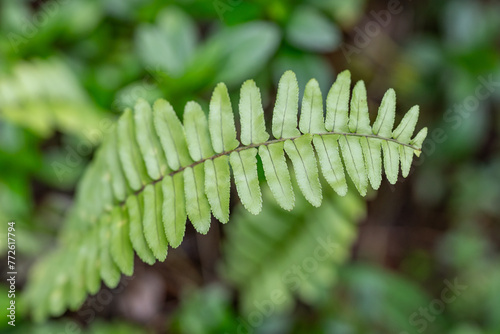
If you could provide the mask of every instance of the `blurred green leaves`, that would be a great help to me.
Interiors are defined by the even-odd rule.
[[[97,27],[103,15],[101,5],[98,1],[60,1],[56,0],[45,2],[36,10],[30,8],[28,1],[17,1],[7,0],[0,4],[2,27],[6,33],[8,43],[0,43],[0,47],[8,57],[14,59],[20,55],[26,55],[34,51],[50,55],[54,51],[49,48],[55,41],[69,40],[82,37]]]
[[[181,107],[194,94],[208,89],[219,82],[224,82],[232,88],[263,70],[274,55],[280,44],[281,38],[281,32],[274,23],[262,21],[254,21],[232,26],[226,26],[214,25],[208,29],[208,36],[202,41],[198,41],[198,33],[192,18],[178,7],[168,7],[157,15],[155,24],[142,24],[138,27],[135,37],[135,47],[140,57],[142,66],[151,77],[150,81],[136,81],[117,93],[117,105],[131,107],[138,96],[132,92],[137,91],[143,92],[144,98],[151,102],[158,97],[160,91],[167,98],[173,101],[174,107]],[[128,96],[135,96],[131,100]]]
[[[429,307],[431,300],[422,289],[412,282],[381,268],[360,263],[348,266],[341,272],[340,285],[341,289],[336,290],[339,294],[344,292],[347,298],[343,300],[343,305],[338,302],[340,295],[331,303],[332,308],[340,313],[339,319],[347,319],[352,329],[362,333],[408,333],[415,334],[427,331],[434,333],[441,332],[442,320],[436,317],[428,318],[433,321],[426,320],[418,311]],[[445,286],[441,283],[441,290]],[[425,322],[425,327],[421,321]]]
[[[273,55],[279,45],[280,39],[280,32],[274,24],[267,22],[252,22],[220,32],[211,41],[213,47],[219,48],[221,67],[214,80],[218,82],[223,81],[232,86],[252,76],[252,73],[258,73]]]
[[[294,12],[287,26],[287,38],[292,45],[305,50],[320,52],[333,51],[340,44],[341,40],[340,32],[333,23],[318,10],[312,7],[297,7]]]
[[[102,112],[92,104],[73,74],[62,61],[55,59],[46,61],[20,62],[12,70],[12,74],[0,74],[0,118],[31,130],[40,137],[50,137],[56,129],[63,132],[83,136],[84,131],[93,129],[97,127],[99,116]]]
[[[147,334],[152,332],[138,326],[119,321],[110,322],[108,323],[101,321],[94,322],[86,329],[82,328],[77,322],[70,320],[63,320],[61,321],[51,321],[44,324],[31,325],[29,324],[20,324],[16,322],[16,327],[10,329],[7,333],[16,334],[23,334],[27,333],[34,334],[63,333],[96,334]]]
[[[361,18],[365,6],[366,0],[353,0],[349,1],[339,0],[331,0],[327,1],[321,0],[309,0],[309,2],[323,9],[333,16],[333,17],[341,26],[346,27],[350,27],[355,24]]]
[[[224,258],[223,273],[240,291],[242,313],[247,315],[254,311],[263,312],[261,308],[272,309],[271,314],[263,314],[264,317],[274,316],[293,309],[296,296],[306,303],[320,304],[328,300],[326,292],[336,279],[338,266],[346,260],[356,232],[356,223],[364,214],[365,209],[362,200],[352,190],[344,197],[333,195],[333,191],[325,187],[325,200],[320,208],[314,208],[301,196],[296,198],[296,207],[290,212],[283,211],[277,204],[272,202],[270,191],[267,187],[263,189],[264,203],[263,211],[258,217],[239,210],[232,222],[227,227],[228,238],[224,248]]]
[[[203,289],[187,291],[184,293],[182,304],[174,315],[170,329],[173,333],[194,334],[215,334],[227,332],[234,332],[236,325],[236,316],[230,304],[230,294],[227,289],[219,285],[214,284],[208,286]]]
[[[145,24],[139,25],[136,32],[136,48],[140,58],[145,67],[163,71],[172,77],[177,77],[182,75],[192,60],[194,51],[197,43],[197,34],[195,24],[191,18],[178,8],[174,7],[169,7],[158,14],[155,25]]]
[[[167,76],[177,78],[176,84],[181,81],[180,85],[197,85],[192,79],[207,80],[209,85],[222,81],[231,86],[240,83],[262,68],[272,56],[278,47],[280,40],[280,33],[275,25],[267,22],[254,22],[243,24],[233,27],[221,27],[211,34],[202,44],[198,44],[192,20],[178,8],[170,7],[159,14],[156,26],[140,26],[136,38],[136,45],[143,61],[144,67],[156,70],[163,70]]]
[[[315,54],[311,54],[295,51],[297,50],[284,49],[277,55],[272,64],[272,77],[277,83],[283,71],[290,70],[295,71],[301,92],[305,87],[307,82],[312,78],[318,79],[317,80],[323,93],[326,94],[333,82],[334,72],[327,60]]]

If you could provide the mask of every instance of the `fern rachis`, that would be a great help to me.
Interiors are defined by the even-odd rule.
[[[408,175],[414,153],[419,154],[427,129],[423,129],[411,140],[418,116],[418,107],[411,108],[394,132],[395,94],[391,89],[384,96],[377,118],[372,128],[369,120],[365,86],[362,80],[356,84],[350,100],[350,74],[347,70],[340,74],[327,95],[325,120],[322,95],[315,79],[306,84],[298,127],[298,84],[293,72],[288,71],[281,77],[272,119],[272,140],[266,129],[260,93],[253,80],[242,85],[239,105],[241,128],[240,142],[237,138],[231,102],[225,84],[218,84],[211,98],[208,119],[198,103],[190,102],[185,107],[183,124],[166,100],[158,100],[152,107],[144,100],[138,101],[134,112],[127,109],[118,121],[114,131],[99,149],[78,187],[76,202],[60,239],[61,244],[40,267],[76,261],[85,273],[80,279],[74,280],[71,266],[58,267],[59,282],[47,287],[43,276],[34,277],[28,295],[38,318],[62,312],[67,305],[75,309],[79,305],[65,294],[66,288],[76,292],[84,286],[89,293],[95,293],[101,278],[110,288],[117,285],[121,271],[129,275],[133,272],[133,251],[146,263],[165,260],[168,246],[177,247],[181,243],[188,217],[197,231],[204,234],[208,231],[212,214],[224,224],[229,218],[230,166],[241,202],[248,211],[257,215],[262,209],[262,199],[257,170],[257,154],[261,157],[267,182],[278,204],[287,211],[294,207],[294,194],[285,153],[292,162],[298,186],[306,199],[314,206],[321,205],[322,193],[316,153],[325,179],[339,195],[346,195],[347,189],[344,166],[359,192],[365,196],[369,182],[375,190],[380,186],[383,160],[386,176],[391,183],[396,183],[400,161],[404,177]],[[87,258],[81,256],[81,250],[98,246],[97,254]],[[84,295],[74,292],[82,303]],[[97,237],[99,246],[91,245]]]

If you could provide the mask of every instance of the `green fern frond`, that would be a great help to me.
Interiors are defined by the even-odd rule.
[[[357,235],[357,223],[365,214],[365,204],[358,194],[351,192],[342,197],[334,195],[332,190],[326,189],[324,202],[320,208],[312,208],[303,197],[297,198],[297,206],[290,212],[283,212],[278,205],[269,200],[272,196],[267,186],[264,192],[265,205],[259,217],[239,209],[234,213],[231,224],[227,228],[227,236],[222,253],[224,261],[221,273],[240,290],[240,305],[243,313],[247,315],[260,307],[272,303],[275,312],[279,313],[293,308],[295,296],[305,302],[313,303],[325,298],[327,289],[336,278],[338,266],[348,259],[351,247]]]
[[[326,122],[318,83],[313,79],[307,84],[302,102],[300,121],[297,128],[299,91],[295,74],[288,70],[280,79],[272,121],[273,139],[269,139],[264,120],[259,89],[251,79],[243,84],[240,97],[241,144],[237,139],[231,102],[226,86],[221,82],[214,90],[207,119],[200,106],[193,102],[187,103],[182,124],[169,102],[159,99],[152,107],[140,100],[134,110],[126,110],[110,135],[100,147],[78,186],[76,200],[62,234],[60,247],[49,257],[48,263],[86,261],[84,284],[71,280],[73,266],[62,266],[53,270],[60,278],[58,283],[33,275],[28,296],[38,318],[58,314],[67,306],[75,308],[67,291],[79,289],[73,285],[85,286],[88,292],[95,293],[100,277],[111,288],[117,285],[120,272],[133,273],[132,248],[144,262],[150,263],[166,259],[168,245],[176,247],[182,242],[187,216],[198,233],[207,233],[211,220],[211,213],[224,224],[229,218],[230,166],[241,203],[251,213],[258,214],[262,207],[262,197],[257,171],[257,155],[261,157],[267,182],[276,201],[283,209],[290,210],[294,207],[294,195],[285,154],[291,159],[299,189],[312,205],[321,206],[322,191],[319,179],[319,168],[332,188],[340,195],[346,195],[347,187],[344,167],[361,195],[366,195],[369,180],[374,190],[380,186],[383,160],[388,181],[395,184],[401,160],[403,176],[407,176],[414,153],[419,153],[426,134],[425,127],[411,140],[419,110],[413,107],[394,131],[395,95],[391,89],[385,95],[373,128],[370,124],[364,82],[357,82],[350,99],[350,74],[347,70],[339,74],[326,99]],[[92,249],[91,256],[77,256],[82,248]],[[319,167],[316,160],[315,152],[319,155]]]

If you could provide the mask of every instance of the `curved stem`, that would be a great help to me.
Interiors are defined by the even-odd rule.
[[[420,151],[422,150],[414,146],[408,144],[402,143],[392,138],[387,138],[376,135],[370,135],[354,133],[349,133],[330,131],[332,132],[328,132],[309,134],[301,134],[301,135],[289,138],[283,138],[270,140],[262,143],[246,145],[247,146],[240,146],[232,150],[222,152],[214,155],[210,157],[199,160],[194,162],[189,165],[184,166],[166,175],[171,176],[181,172],[187,168],[191,168],[203,163],[208,160],[213,160],[217,158],[222,156],[229,155],[234,152],[237,152],[252,148],[257,148],[261,146],[266,146],[275,143],[283,142],[287,140],[294,140],[302,137],[306,135],[318,135],[322,136],[331,135],[338,135],[349,136],[364,137],[394,142],[397,144],[408,147],[414,150]],[[140,193],[144,190],[145,186],[142,186],[141,188],[133,192],[134,195],[138,195]],[[153,180],[151,184],[155,184],[158,182],[162,181],[165,175],[156,180]],[[124,205],[126,201],[120,201],[119,205]]]

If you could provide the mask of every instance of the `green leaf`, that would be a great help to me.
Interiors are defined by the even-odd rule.
[[[422,147],[423,141],[425,140],[428,131],[426,127],[425,127],[421,129],[410,143],[410,144],[419,149],[423,148]],[[418,156],[416,157],[420,156],[421,152],[420,150],[414,150],[414,153]]]
[[[148,102],[141,98],[136,104],[135,107],[134,119],[136,127],[135,129],[137,142],[146,166],[147,171],[152,180],[156,180],[169,171],[167,165],[166,159],[162,151],[158,149],[160,147],[158,138],[154,130],[153,117],[153,113]]]
[[[313,140],[314,146],[318,155],[322,172],[329,185],[333,188],[335,192],[341,196],[345,196],[348,190],[344,172],[344,168],[339,154],[338,135],[314,135]]]
[[[78,190],[83,194],[94,195],[95,191],[95,187],[91,187],[95,180],[95,163],[90,163],[86,173],[82,178],[82,179],[78,186]],[[94,197],[89,197],[87,201],[82,201],[82,205],[78,207],[76,211],[79,219],[83,221],[91,221],[92,225],[98,218],[94,216],[95,213],[92,209],[96,200]],[[77,201],[78,200],[81,195],[77,197]]]
[[[167,101],[160,99],[155,102],[153,107],[154,111],[154,122],[156,131],[158,134],[170,168],[176,170],[191,163],[192,163],[187,146],[184,129],[171,105]]]
[[[185,200],[184,195],[184,180],[182,174],[179,173],[172,176],[166,176],[162,181],[162,189],[164,196],[163,206],[162,208],[163,212],[162,216],[163,218],[164,230],[169,244],[175,248],[179,246],[184,236],[187,217]]]
[[[34,320],[39,322],[45,320],[49,315],[49,311],[47,306],[48,302],[48,296],[52,288],[46,284],[53,282],[53,280],[50,274],[53,274],[52,267],[52,263],[54,260],[56,252],[52,252],[33,265],[30,274],[30,283],[25,290],[24,295],[25,300],[32,301],[32,311]]]
[[[101,158],[100,156],[105,154],[100,148],[96,154],[96,159],[100,161],[98,161],[98,168],[97,172],[100,177],[99,181],[102,185],[101,190],[101,194],[100,198],[101,202],[101,210],[109,211],[112,210],[114,204],[114,200],[112,186],[111,181],[112,183],[112,178],[111,173],[106,163],[105,158]]]
[[[129,220],[123,213],[121,208],[115,206],[111,212],[112,230],[110,249],[111,255],[114,261],[122,273],[129,276],[133,275],[134,263],[134,255],[129,234]]]
[[[318,10],[310,6],[298,6],[295,10],[286,28],[287,37],[291,44],[304,50],[320,52],[333,51],[338,46],[341,41],[341,35],[339,29],[325,16]]]
[[[354,133],[363,134],[372,134],[372,130],[370,126],[370,122],[368,113],[367,96],[366,89],[363,81],[358,81],[354,87],[351,102],[351,111],[349,119],[349,128],[350,132]]]
[[[215,87],[210,103],[209,122],[209,129],[213,148],[216,153],[220,153],[232,150],[238,147],[239,143],[236,138],[236,133],[233,114],[230,100],[227,88],[222,82]]]
[[[188,15],[176,7],[170,6],[159,13],[157,20],[156,25],[143,24],[138,27],[135,42],[138,53],[145,66],[151,68],[160,69],[169,74],[169,76],[176,77],[182,75],[192,59],[195,49],[197,36],[196,25]]]
[[[184,170],[184,185],[186,209],[189,219],[197,231],[202,234],[206,234],[210,226],[211,218],[209,202],[205,194],[204,183],[205,185],[204,174],[204,169],[203,165],[197,165],[193,167],[189,167]]]
[[[111,226],[111,215],[104,215],[100,222],[101,226],[100,233],[100,245],[99,256],[101,265],[100,268],[100,274],[102,279],[106,285],[110,288],[114,288],[118,285],[120,278],[120,270],[114,262],[111,256],[110,250],[111,240],[111,231],[109,227]],[[101,228],[106,227],[108,228]]]
[[[146,186],[141,194],[143,194],[143,198],[142,203],[144,203],[143,220],[143,228],[145,239],[156,258],[160,261],[164,261],[167,255],[168,243],[166,238],[162,220],[162,213],[163,195],[161,185],[160,183],[153,184],[155,185],[150,184]]]
[[[296,77],[294,73],[290,71],[286,71],[279,81],[276,102],[273,113],[272,124],[272,132],[275,138],[279,139],[282,138],[289,138],[298,136],[300,133],[297,128],[298,98],[299,91]]]
[[[104,141],[104,146],[103,150],[105,151],[104,155],[106,156],[107,169],[114,172],[111,175],[111,183],[113,194],[116,199],[120,201],[124,201],[126,197],[127,189],[127,184],[120,164],[117,141],[116,131],[114,128],[107,140],[108,141]]]
[[[363,154],[366,164],[366,168],[370,182],[370,183],[375,190],[379,188],[381,183],[382,168],[381,145],[380,140],[372,138],[364,137],[359,138]]]
[[[272,193],[278,204],[284,209],[289,211],[293,209],[295,202],[295,198],[292,186],[289,172],[286,160],[284,154],[284,145],[283,141],[278,143],[272,144],[259,147],[259,155],[261,158],[263,165],[265,176]]]
[[[303,98],[299,126],[299,128],[302,133],[322,133],[326,132],[323,114],[323,100],[320,88],[318,83],[315,79],[311,79],[306,85]]]
[[[363,158],[362,150],[359,138],[350,136],[342,135],[339,140],[339,142],[346,169],[351,179],[359,192],[362,196],[366,196],[367,186],[367,176]]]
[[[88,247],[87,260],[85,270],[85,275],[86,279],[85,281],[87,290],[90,294],[94,294],[98,292],[101,284],[101,280],[100,269],[102,265],[101,260],[99,255],[100,243],[100,239],[99,232],[96,230],[89,234],[88,238],[94,242],[93,247]],[[96,239],[98,242],[97,246],[95,243]]]
[[[99,217],[95,214],[104,210],[108,210],[112,207],[113,201],[111,185],[111,177],[107,167],[106,161],[102,157],[103,150],[101,148],[96,154],[96,160],[91,163],[86,179],[82,184],[82,187],[89,196],[82,207],[79,213],[80,217],[84,220],[86,225],[92,225],[96,223]],[[100,184],[100,187],[95,187],[95,184]]]
[[[73,263],[73,269],[70,274],[70,292],[68,296],[70,309],[74,311],[78,309],[86,299],[86,267],[88,259],[88,247],[86,243],[82,242],[82,244],[78,246],[77,250],[75,253],[76,259]],[[97,280],[99,283],[99,276]]]
[[[129,185],[132,189],[136,191],[149,181],[141,155],[137,144],[135,140],[134,127],[134,123],[131,109],[127,109],[118,121],[117,130],[118,152],[123,170]]]
[[[399,157],[398,144],[391,141],[386,140],[381,143],[384,159],[384,167],[386,176],[388,180],[391,184],[395,184],[397,181],[399,169]]]
[[[351,77],[349,70],[345,70],[338,75],[327,96],[326,105],[326,117],[325,126],[327,131],[342,132],[340,133],[348,132],[348,128],[347,125],[348,121],[349,101]]]
[[[106,193],[111,190],[110,188],[110,181],[109,177],[106,177],[106,169],[103,168],[104,162],[100,159],[96,159],[96,161],[93,161],[89,167],[90,172],[90,176],[88,180],[87,189],[88,193],[93,197],[88,197],[88,204],[84,206],[86,207],[87,211],[85,215],[90,223],[95,224],[98,218],[94,213],[95,211],[99,212],[102,211],[107,203],[104,202]],[[102,185],[101,189],[96,189],[95,184],[98,183]],[[94,210],[90,209],[94,207]]]
[[[398,126],[393,132],[393,138],[400,142],[405,144],[409,144],[411,136],[412,136],[418,119],[419,113],[419,106],[413,106],[405,115]]]
[[[253,80],[247,80],[242,86],[240,93],[240,100],[239,107],[241,127],[241,141],[243,145],[257,144],[264,142],[269,139],[269,134],[267,133],[264,118],[264,113],[262,105],[260,91]]]
[[[131,243],[133,248],[137,254],[141,259],[143,261],[150,265],[154,264],[156,260],[154,255],[148,245],[144,236],[142,220],[143,216],[142,209],[144,204],[138,202],[143,199],[143,196],[132,195],[127,198],[126,204],[128,216],[129,224],[129,235]]]
[[[321,186],[319,182],[316,158],[311,143],[312,136],[307,135],[297,139],[285,141],[284,147],[287,154],[292,162],[299,187],[305,197],[312,205],[317,207],[321,205],[322,197]]]
[[[214,152],[210,143],[210,138],[207,119],[200,105],[194,102],[187,102],[184,113],[184,125],[188,148],[191,157],[194,161],[198,161],[211,156],[215,153]]]
[[[392,130],[394,125],[396,104],[396,95],[394,89],[389,89],[384,95],[381,104],[379,108],[377,117],[373,125],[373,133],[386,138],[390,138],[392,135]]]
[[[399,146],[399,153],[401,164],[402,175],[403,177],[407,177],[408,176],[410,171],[413,158],[414,151],[412,148],[405,146]]]
[[[257,170],[257,158],[256,160],[257,149],[253,148],[246,150],[230,153],[230,162],[233,172],[237,191],[242,203],[248,211],[254,214],[258,214],[262,207],[262,200],[258,177]]]
[[[224,81],[229,85],[239,84],[242,81],[260,71],[274,54],[279,45],[281,40],[279,27],[273,23],[261,21],[255,21],[238,25],[230,28],[224,29],[210,41],[215,45],[218,52],[222,52],[220,63],[222,65],[219,69],[215,78],[216,82]],[[201,54],[200,58],[205,55]]]
[[[204,163],[205,173],[205,191],[212,210],[213,216],[223,223],[227,223],[229,219],[230,186],[230,181],[229,158],[226,156],[222,156],[212,160],[208,160]]]
[[[63,314],[66,306],[65,298],[67,293],[68,281],[68,277],[64,271],[59,271],[53,278],[53,283],[54,288],[50,292],[48,299],[50,305],[48,305],[50,313],[56,316],[59,316]],[[56,269],[55,265],[53,269]]]

